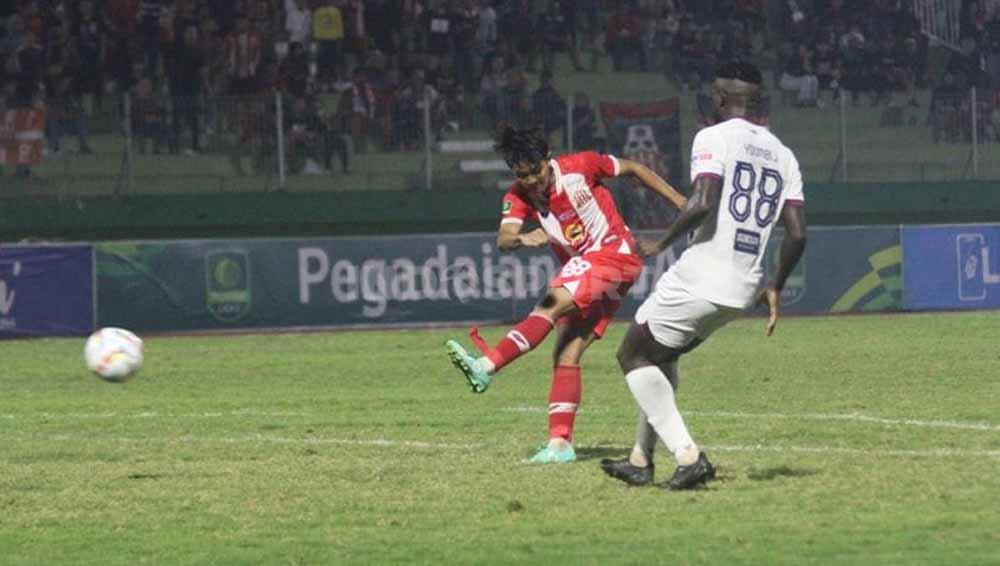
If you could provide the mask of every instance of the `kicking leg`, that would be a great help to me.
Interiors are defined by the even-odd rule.
[[[522,355],[532,350],[546,338],[553,328],[553,321],[577,309],[571,294],[564,287],[550,289],[547,295],[528,317],[513,327],[497,345],[483,356],[478,358],[468,353],[457,341],[449,340],[446,344],[446,349],[453,365],[463,372],[474,393],[483,393],[489,385],[492,375]]]

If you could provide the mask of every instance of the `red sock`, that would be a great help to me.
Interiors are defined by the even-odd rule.
[[[560,437],[572,442],[575,415],[581,399],[582,389],[581,370],[579,366],[565,365],[556,365],[553,370],[553,377],[549,400],[549,434],[551,439]]]
[[[542,315],[532,314],[512,328],[507,334],[487,356],[494,365],[496,372],[517,358],[526,353],[541,343],[553,328],[553,321]]]

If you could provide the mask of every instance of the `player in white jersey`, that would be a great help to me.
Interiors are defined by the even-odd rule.
[[[765,332],[770,336],[777,322],[780,291],[805,249],[806,231],[801,173],[793,152],[765,127],[755,121],[762,115],[763,97],[760,71],[750,64],[734,63],[721,66],[712,87],[717,123],[698,132],[693,143],[691,173],[694,192],[662,240],[656,243],[640,242],[640,250],[647,255],[661,252],[680,236],[693,231],[688,247],[676,263],[660,278],[655,290],[638,310],[618,353],[618,361],[640,409],[634,448],[626,460],[602,460],[602,469],[609,475],[632,485],[645,485],[653,481],[653,449],[658,435],[675,457],[678,465],[666,488],[688,490],[714,478],[716,470],[691,438],[674,399],[679,381],[677,358],[701,344],[711,333],[760,301],[770,310]],[[769,285],[762,289],[764,252],[778,216],[786,225],[778,271]]]

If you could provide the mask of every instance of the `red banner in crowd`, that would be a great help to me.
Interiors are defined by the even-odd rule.
[[[608,152],[644,164],[680,190],[685,186],[680,133],[680,107],[678,98],[647,103],[625,104],[600,103],[600,107],[607,134]],[[676,210],[663,199],[633,181],[620,181],[615,184],[619,207],[631,228],[665,228],[676,215]]]
[[[44,146],[44,136],[46,120],[46,112],[42,109],[17,109],[7,111],[0,116],[0,164],[17,165],[37,165],[41,162]]]

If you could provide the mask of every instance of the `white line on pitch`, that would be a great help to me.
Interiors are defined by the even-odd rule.
[[[118,413],[114,412],[98,413],[63,413],[47,412],[24,414],[1,414],[0,418],[12,419],[28,419],[69,420],[76,419],[80,420],[121,418],[122,419],[137,419],[154,418],[177,419],[214,418],[229,417],[283,417],[306,416],[310,413],[296,412],[271,412],[248,409],[240,409],[231,411],[182,414],[161,413],[153,411],[130,413]]]
[[[299,445],[337,445],[416,448],[423,449],[444,449],[467,450],[481,448],[482,444],[446,443],[437,443],[422,441],[392,440],[383,438],[367,439],[345,439],[312,437],[296,438],[261,435],[249,435],[238,437],[210,437],[184,436],[171,438],[155,437],[114,437],[104,438],[88,436],[92,440],[124,443],[143,443],[164,442],[172,444],[244,444],[261,443]],[[36,435],[47,441],[79,441],[81,437],[74,435]]]
[[[827,453],[858,455],[870,455],[929,457],[981,457],[1000,458],[1000,450],[966,450],[947,448],[910,449],[864,449],[841,447],[817,446],[748,445],[707,445],[704,450],[713,450],[723,452],[781,452],[814,453],[822,454]]]
[[[892,426],[909,426],[931,428],[949,428],[953,429],[987,431],[993,432],[1000,431],[1000,425],[990,423],[937,420],[905,419],[895,419],[872,416],[855,413],[839,414],[808,413],[802,414],[762,413],[752,413],[717,411],[684,411],[683,415],[744,419],[785,419],[850,421],[871,423]],[[544,407],[508,407],[501,410],[509,412],[542,413],[548,410]],[[607,408],[597,409],[581,409],[581,412],[609,412]]]
[[[450,450],[468,450],[483,448],[484,444],[440,443],[421,441],[391,440],[382,438],[368,439],[347,439],[314,437],[300,438],[280,437],[264,435],[249,435],[240,437],[206,437],[186,436],[174,438],[140,438],[118,437],[103,439],[111,442],[148,444],[154,442],[165,442],[173,444],[246,444],[321,445],[342,445],[383,448],[404,448]],[[757,444],[753,445],[705,445],[705,450],[724,452],[762,452],[859,455],[865,456],[924,457],[979,457],[1000,458],[1000,450],[966,450],[950,448],[902,449],[867,449],[825,446],[790,446]],[[52,435],[43,437],[48,441],[79,441],[81,437],[73,435]],[[591,446],[587,448],[608,448],[605,446]]]

